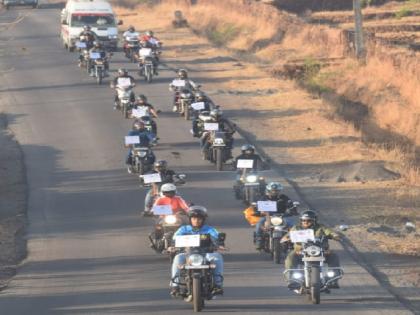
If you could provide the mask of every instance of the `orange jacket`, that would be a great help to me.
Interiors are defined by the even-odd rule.
[[[188,208],[189,208],[187,204],[184,199],[179,196],[169,197],[165,196],[161,196],[163,197],[159,197],[155,202],[154,205],[171,205],[173,213],[175,214],[183,210],[183,211],[187,212]]]

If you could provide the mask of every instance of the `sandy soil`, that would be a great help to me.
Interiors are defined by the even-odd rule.
[[[164,66],[174,69],[181,67],[188,69],[191,78],[202,85],[205,92],[221,106],[223,110],[272,161],[273,166],[277,167],[286,177],[296,183],[307,202],[321,213],[323,219],[332,225],[347,224],[351,227],[346,234],[383,279],[389,282],[397,294],[420,307],[420,280],[412,275],[419,275],[420,233],[405,230],[405,224],[410,221],[420,227],[420,187],[409,186],[392,170],[396,160],[385,160],[390,157],[376,148],[368,148],[361,141],[361,134],[350,125],[337,118],[329,104],[298,87],[293,81],[276,79],[269,75],[270,69],[267,65],[247,62],[230,51],[212,46],[206,38],[196,36],[188,29],[174,29],[170,26],[171,16],[155,16],[153,11],[143,8],[135,11],[118,10],[126,25],[134,24],[139,30],[153,29],[164,44]]]
[[[26,255],[26,246],[24,238],[24,232],[26,216],[26,189],[25,176],[23,164],[23,158],[18,144],[11,133],[7,128],[6,117],[1,111],[1,104],[0,106],[0,203],[0,289],[5,286],[9,278],[14,275],[16,266]]]

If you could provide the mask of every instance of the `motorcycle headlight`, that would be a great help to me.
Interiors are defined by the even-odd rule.
[[[274,225],[281,225],[283,223],[283,219],[280,217],[271,217],[271,224]]]
[[[147,152],[145,151],[137,151],[137,155],[141,157],[145,157],[147,154]]]
[[[119,37],[116,35],[109,35],[108,38],[111,39],[116,39]]]
[[[176,223],[177,221],[177,220],[176,216],[172,215],[167,215],[166,217],[165,215],[164,222],[167,224],[171,224],[171,225]]]
[[[319,256],[321,252],[321,248],[317,246],[308,246],[310,247],[306,248],[306,253],[307,251],[308,255],[313,256]]]
[[[303,278],[303,274],[299,272],[296,272],[292,273],[292,278],[295,279],[299,279]]]
[[[333,278],[335,276],[335,272],[331,270],[327,272],[327,276],[330,278]]]
[[[246,177],[246,181],[252,183],[257,181],[258,180],[258,176],[254,175],[249,175]]]
[[[193,254],[189,256],[188,260],[190,265],[195,266],[199,266],[203,264],[204,262],[204,257],[198,254]]]
[[[187,93],[181,93],[180,97],[181,95],[181,99],[182,98],[188,99],[191,98],[191,94]]]

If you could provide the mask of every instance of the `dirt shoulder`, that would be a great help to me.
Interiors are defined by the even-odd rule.
[[[365,261],[371,266],[383,285],[387,287],[404,302],[411,303],[413,309],[420,309],[419,272],[420,234],[405,227],[408,221],[420,227],[420,187],[407,185],[394,170],[398,159],[377,148],[370,148],[363,144],[361,132],[334,115],[335,110],[330,104],[299,87],[294,81],[275,78],[269,75],[271,69],[270,65],[246,61],[231,50],[213,46],[207,39],[196,35],[189,29],[173,29],[171,25],[172,14],[163,15],[162,11],[142,7],[134,10],[117,10],[127,26],[133,24],[141,31],[152,29],[164,43],[163,59],[166,66],[174,69],[180,67],[188,69],[191,78],[203,85],[203,89],[244,132],[272,161],[272,165],[296,187],[305,201],[320,212],[323,219],[333,226],[344,223],[351,226],[347,235]]]
[[[0,290],[6,286],[9,279],[15,274],[16,268],[20,261],[26,257],[26,241],[24,236],[26,220],[26,180],[23,162],[23,156],[19,146],[13,135],[7,127],[7,118],[5,114],[1,112],[0,106],[0,202]]]

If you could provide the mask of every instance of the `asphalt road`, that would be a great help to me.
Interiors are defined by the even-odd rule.
[[[76,55],[63,51],[59,37],[59,9],[49,6],[37,10],[21,9],[1,13],[0,21],[11,21],[19,12],[27,15],[23,20],[8,31],[0,33],[1,57],[0,100],[9,118],[11,128],[22,146],[25,158],[29,188],[28,257],[7,289],[0,293],[0,313],[9,315],[26,314],[176,314],[192,312],[192,306],[185,302],[171,299],[168,288],[170,276],[168,258],[154,253],[148,246],[146,239],[151,229],[151,220],[139,217],[145,191],[139,188],[137,178],[127,174],[124,165],[126,151],[123,147],[123,139],[130,127],[130,122],[112,109],[113,92],[107,85],[99,86],[76,66]],[[228,234],[227,245],[231,250],[225,254],[225,296],[209,302],[204,312],[255,314],[395,314],[411,314],[396,301],[366,272],[337,246],[346,273],[340,289],[322,297],[322,305],[312,305],[303,297],[297,296],[288,291],[282,278],[282,269],[272,263],[268,257],[254,252],[251,240],[252,232],[242,217],[242,204],[234,199],[231,188],[234,176],[232,172],[215,172],[213,167],[201,159],[197,140],[190,136],[190,124],[170,112],[171,95],[167,87],[174,74],[168,71],[161,71],[155,83],[148,85],[140,81],[135,91],[145,93],[153,104],[164,112],[158,120],[160,143],[155,152],[158,158],[168,160],[172,168],[188,174],[188,184],[178,190],[185,199],[204,205],[209,209],[212,224]],[[120,54],[116,54],[111,66],[114,70],[122,65],[134,69]]]

